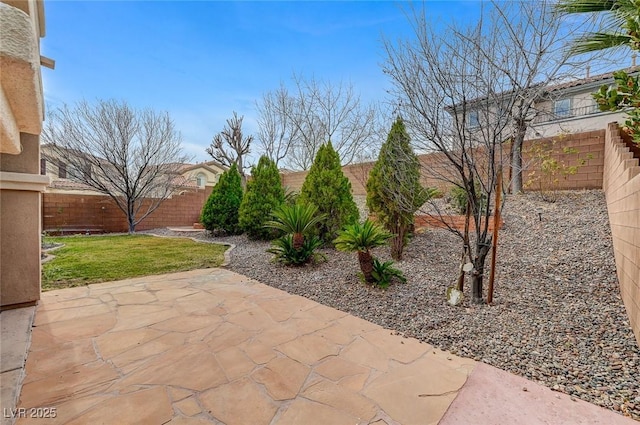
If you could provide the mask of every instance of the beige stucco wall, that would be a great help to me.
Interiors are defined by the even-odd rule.
[[[45,35],[42,0],[0,0],[0,266],[0,307],[4,308],[32,304],[40,299],[40,267],[41,195],[49,181],[48,177],[40,175],[40,135],[43,118],[43,97],[41,77],[39,36]]]
[[[206,180],[204,187],[208,187],[215,186],[219,180],[220,176],[225,170],[221,168],[211,164],[207,164],[206,166],[195,166],[191,168],[187,171],[182,174],[185,178],[185,179],[193,181],[195,183],[197,178],[200,174],[204,175]]]
[[[0,295],[0,305],[5,306],[21,304],[28,304],[40,299],[40,241],[39,232],[32,229],[40,229],[40,214],[33,214],[32,211],[40,211],[41,202],[40,193],[31,191],[0,190],[0,224],[2,231],[2,249],[0,253],[0,280],[2,284]]]
[[[640,171],[639,160],[635,158],[623,142],[617,124],[611,123],[607,129],[605,137],[605,154],[603,187],[605,192],[611,229],[617,273],[621,293],[636,340],[640,345]]]
[[[20,132],[32,134],[40,134],[43,116],[43,99],[40,69],[39,36],[39,20],[35,1],[14,2],[13,6],[4,2],[0,2],[0,76],[0,152],[15,154],[20,153]],[[27,9],[32,15],[27,14],[23,9]]]
[[[608,123],[613,122],[623,123],[625,114],[621,112],[604,112],[584,116],[574,117],[554,121],[533,126],[528,132],[528,136],[532,138],[544,138],[553,137],[559,134],[564,133],[572,134],[600,130],[607,127]]]

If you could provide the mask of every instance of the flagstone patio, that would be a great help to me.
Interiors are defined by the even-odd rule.
[[[602,414],[608,424],[634,422],[588,403],[570,401],[536,384],[468,359],[460,358],[348,314],[284,292],[223,269],[207,269],[45,292],[35,314],[31,343],[16,417],[18,424],[324,424],[467,424],[471,415],[474,423],[494,423],[482,419],[500,420],[506,400],[513,401],[513,406],[531,406],[532,415],[523,408],[507,410],[509,422],[517,422],[518,415],[532,419],[545,406],[558,418],[566,417],[567,407],[578,420],[566,423],[601,423],[590,420]],[[28,417],[42,415],[55,410],[55,418]],[[470,384],[454,402],[471,374]],[[531,389],[522,392],[522,381]]]

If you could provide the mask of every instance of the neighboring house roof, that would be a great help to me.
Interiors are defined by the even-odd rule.
[[[172,184],[174,187],[187,188],[198,189],[199,187],[196,182],[192,179],[188,179],[181,175],[176,175],[172,180]]]
[[[546,92],[549,93],[576,87],[592,85],[594,83],[601,83],[608,80],[613,80],[613,73],[619,71],[613,71],[615,72],[610,72],[596,75],[581,79],[577,79],[570,81],[553,85],[547,88]],[[640,72],[640,66],[633,66],[620,70],[630,74]]]
[[[598,85],[602,84],[608,80],[613,80],[613,74],[619,70],[573,80],[548,86],[545,90],[539,94],[543,95],[561,91],[575,89],[587,88],[594,85]],[[640,66],[633,66],[620,70],[630,74],[640,72]],[[483,102],[487,100],[487,97],[479,97],[477,98],[468,100],[465,104],[474,104]],[[512,91],[507,91],[496,94],[496,98],[500,97],[505,98],[511,95]],[[444,107],[450,114],[456,105],[460,105],[461,103],[455,105]],[[533,86],[532,88],[540,87],[541,83]]]
[[[194,164],[183,164],[183,168],[180,168],[180,173],[184,173],[190,171],[200,168],[203,168],[213,173],[217,172],[212,166],[226,171],[230,168],[216,161],[210,161]]]
[[[83,183],[68,179],[64,178],[56,178],[51,181],[49,188],[56,189],[79,190],[84,190],[95,191],[95,189]]]

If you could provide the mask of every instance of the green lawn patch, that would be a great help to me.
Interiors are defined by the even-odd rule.
[[[46,238],[46,243],[62,243],[66,246],[51,252],[56,257],[42,266],[42,287],[43,291],[136,277],[205,268],[218,267],[223,261],[227,246],[208,243],[200,243],[184,238],[163,238],[146,235],[119,235],[115,236],[82,236]]]

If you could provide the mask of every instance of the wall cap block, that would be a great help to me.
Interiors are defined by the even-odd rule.
[[[16,190],[27,191],[44,192],[46,187],[50,184],[50,178],[46,176],[32,174],[8,172],[0,171],[0,190]]]

